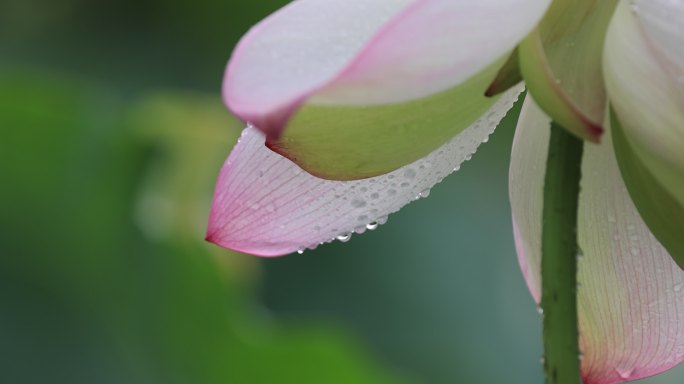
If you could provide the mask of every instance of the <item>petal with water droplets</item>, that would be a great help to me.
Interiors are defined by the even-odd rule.
[[[583,176],[579,212],[578,241],[584,256],[579,260],[578,293],[580,344],[583,351],[582,374],[585,384],[613,384],[654,375],[671,368],[684,360],[684,273],[672,260],[666,251],[650,232],[638,214],[623,183],[610,142],[610,135],[606,135],[605,142],[600,145],[586,145],[582,168]],[[510,175],[510,195],[514,221],[516,245],[522,270],[534,298],[538,301],[540,296],[540,279],[542,190],[550,121],[529,98],[525,103],[516,133],[512,156]]]
[[[440,181],[466,160],[489,135],[517,98],[520,89],[514,89],[503,96],[490,111],[474,124],[426,157],[385,175],[356,181],[334,181],[319,179],[303,171],[292,162],[269,150],[264,145],[264,136],[254,128],[247,128],[223,167],[217,183],[207,235],[208,240],[225,247],[262,256],[283,255],[341,237],[344,241],[352,232],[362,232],[364,228],[373,229],[386,220],[387,216],[410,202],[427,195],[429,189]]]

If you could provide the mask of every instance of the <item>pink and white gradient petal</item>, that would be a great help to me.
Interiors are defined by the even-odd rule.
[[[503,95],[485,115],[451,140],[424,158],[384,175],[355,181],[332,181],[317,178],[303,171],[289,160],[264,147],[265,136],[254,128],[247,128],[222,168],[216,187],[207,234],[208,240],[224,247],[261,256],[278,256],[313,247],[339,237],[343,239],[355,232],[360,233],[385,221],[388,215],[397,211],[410,202],[426,196],[431,188],[456,169],[473,154],[480,144],[485,141],[516,100],[521,89],[517,87]]]
[[[228,65],[223,88],[224,99],[230,110],[239,117],[271,135],[279,135],[289,119],[304,102],[341,105],[362,105],[395,103],[424,97],[458,85],[504,56],[535,26],[548,6],[549,0],[322,0],[297,0],[273,14],[254,27],[239,43]]]
[[[612,148],[609,135],[605,135],[605,142],[600,145],[586,145],[582,167],[583,177],[579,213],[578,242],[583,253],[579,259],[578,294],[580,342],[584,355],[582,362],[582,375],[585,384],[612,384],[639,379],[663,372],[684,361],[684,273],[650,232],[636,210],[623,183]],[[516,237],[516,244],[523,271],[535,301],[540,298],[540,280],[542,189],[549,135],[549,119],[529,97],[525,102],[517,130],[513,148],[510,173],[510,193]]]

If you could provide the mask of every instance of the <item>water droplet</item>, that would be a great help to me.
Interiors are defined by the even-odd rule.
[[[581,361],[584,359],[584,355],[581,351],[578,356],[578,360]]]
[[[419,197],[422,198],[427,198],[430,194],[430,189],[425,189],[419,193]]]
[[[458,165],[454,167],[453,170],[455,172],[460,170],[460,165]]]
[[[303,254],[304,252],[304,248],[299,248],[297,251],[298,254]]]
[[[469,154],[465,156],[464,160],[466,161],[470,161],[472,158],[472,154]]]
[[[363,234],[366,230],[366,226],[359,226],[354,229],[354,232],[358,234]]]
[[[378,228],[379,224],[376,222],[371,222],[366,225],[366,228],[369,230],[374,230]]]
[[[634,369],[632,368],[617,367],[615,370],[618,375],[621,379],[628,379],[632,376]]]
[[[411,179],[415,177],[416,175],[416,171],[411,168],[409,168],[404,171],[404,177],[408,179]]]
[[[380,197],[379,193],[372,193],[370,196],[371,199],[378,199]]]
[[[351,233],[345,233],[338,236],[337,235],[337,240],[339,240],[341,242],[348,242],[351,238]]]
[[[410,183],[406,182],[404,182],[400,184],[400,187],[405,188],[409,187],[410,185]]]
[[[543,315],[544,314],[544,310],[541,306],[537,306],[537,312],[539,315]]]
[[[387,192],[387,193],[389,196],[393,196],[397,194],[397,191],[394,189],[389,189]]]
[[[388,220],[388,216],[381,216],[383,217],[379,217],[376,221],[379,225],[384,225]]]

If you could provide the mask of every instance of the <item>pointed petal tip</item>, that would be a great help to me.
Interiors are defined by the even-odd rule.
[[[426,197],[432,187],[459,167],[489,135],[517,99],[520,89],[514,89],[498,100],[488,113],[449,142],[424,158],[385,175],[355,181],[331,181],[312,176],[293,163],[265,147],[265,136],[252,127],[246,129],[223,166],[217,182],[207,233],[207,240],[220,246],[243,252],[265,257],[281,256],[337,239],[345,242],[351,233],[359,233],[376,228],[387,220],[387,216],[420,197]]]
[[[296,252],[299,249],[288,242],[274,242],[251,239],[249,233],[237,234],[224,229],[225,223],[221,218],[220,209],[216,204],[216,196],[212,205],[212,212],[210,215],[209,222],[204,240],[222,248],[244,254],[258,257],[269,258],[283,256]]]
[[[600,144],[605,130],[603,126],[587,120],[587,128],[588,136],[587,140],[591,142],[596,144]]]
[[[293,253],[298,250],[297,249],[279,244],[270,244],[259,243],[259,244],[247,241],[242,242],[224,238],[219,235],[217,231],[213,231],[205,236],[205,241],[206,241],[222,248],[248,255],[265,258],[271,258],[283,256]]]

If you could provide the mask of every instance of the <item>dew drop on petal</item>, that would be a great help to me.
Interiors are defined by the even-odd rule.
[[[366,228],[369,230],[374,230],[378,228],[379,224],[376,222],[371,222],[366,225]]]
[[[346,233],[339,235],[335,238],[341,242],[348,242],[351,238],[351,233]]]
[[[633,368],[631,368],[617,367],[616,369],[615,367],[615,371],[621,379],[628,379],[632,376],[633,372]]]

